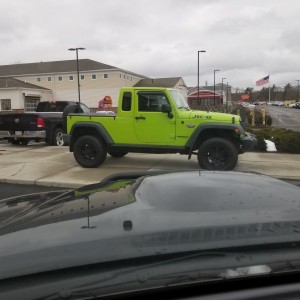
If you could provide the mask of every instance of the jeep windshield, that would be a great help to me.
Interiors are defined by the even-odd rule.
[[[182,94],[177,90],[169,90],[176,105],[178,109],[187,109],[189,110],[190,108],[186,100]]]

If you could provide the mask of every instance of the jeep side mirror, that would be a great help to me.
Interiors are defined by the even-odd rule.
[[[167,113],[169,118],[173,118],[173,114],[171,112],[172,110],[170,105],[168,104],[163,104],[162,107],[162,111],[163,113]]]

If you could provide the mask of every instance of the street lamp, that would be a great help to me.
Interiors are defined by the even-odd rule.
[[[215,74],[218,70],[219,71],[221,70],[218,69],[214,70],[214,106],[215,104]]]
[[[76,58],[77,68],[77,72],[78,88],[78,94],[79,104],[80,102],[80,89],[79,74],[79,67],[78,54],[78,50],[85,50],[85,48],[81,47],[77,47],[79,48],[70,48],[67,50],[72,51],[76,51]]]
[[[297,102],[299,102],[299,82],[300,80],[296,80],[298,84],[297,87]]]
[[[222,78],[222,93],[221,94],[222,98],[222,102],[223,102],[223,80],[227,78]],[[222,103],[222,104],[223,104],[224,103]]]
[[[198,52],[198,75],[197,79],[198,77],[197,82],[197,93],[198,91],[197,97],[198,105],[199,103],[199,53],[204,53],[207,51],[205,50],[201,50],[199,51]]]
[[[229,86],[227,81],[226,88],[226,111],[228,111],[228,92]]]

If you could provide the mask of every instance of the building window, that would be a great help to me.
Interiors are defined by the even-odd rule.
[[[85,79],[85,75],[80,75],[80,79],[83,80]]]
[[[92,80],[96,80],[97,77],[96,74],[92,74]]]
[[[123,75],[123,79],[126,79],[126,75]]]
[[[70,81],[73,81],[74,80],[74,76],[72,75],[70,75],[69,78]]]
[[[63,79],[62,75],[61,77],[60,75],[58,78],[58,81],[62,81]]]
[[[39,77],[37,77],[37,82],[41,82],[41,78]]]
[[[103,73],[103,78],[106,79],[108,79],[108,74],[106,72],[104,75]]]
[[[48,82],[51,82],[52,81],[52,77],[48,77]]]
[[[11,99],[1,99],[1,111],[10,111],[11,109]]]
[[[119,75],[121,80],[122,77],[122,74]]]

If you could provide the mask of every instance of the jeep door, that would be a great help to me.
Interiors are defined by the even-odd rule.
[[[163,145],[167,145],[175,141],[175,117],[170,118],[167,113],[162,112],[162,105],[169,104],[166,94],[162,92],[146,91],[137,91],[135,97],[136,100],[135,105],[135,133],[138,140],[142,143],[153,143]]]

